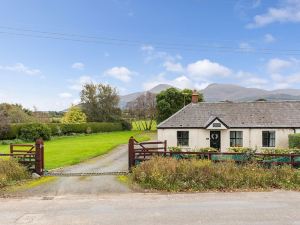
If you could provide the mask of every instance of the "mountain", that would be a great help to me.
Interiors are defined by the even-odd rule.
[[[137,92],[126,95],[120,96],[120,107],[123,108],[125,107],[127,103],[132,101],[134,100],[141,95],[146,93],[147,91],[143,91],[145,92]],[[160,84],[156,86],[149,90],[148,91],[155,94],[161,93],[160,92],[169,88],[173,87],[173,86],[166,84]]]
[[[279,89],[270,91],[262,89],[256,88],[248,88],[236,85],[228,84],[212,84],[203,89],[202,91],[205,101],[209,102],[224,101],[228,100],[231,101],[253,101],[259,99],[265,99],[270,101],[281,100],[300,100],[300,89]]]
[[[254,101],[260,99],[265,99],[269,101],[290,100],[300,100],[300,89],[278,89],[270,91],[262,89],[256,88],[248,88],[237,85],[231,84],[221,84],[215,83],[211,84],[201,91],[203,93],[205,101],[209,102],[230,101]],[[130,94],[119,97],[121,98],[120,104],[121,108],[124,108],[128,102],[135,100],[136,98],[145,93],[146,92],[137,92]],[[156,94],[173,86],[165,84],[160,84],[149,90],[151,92]]]

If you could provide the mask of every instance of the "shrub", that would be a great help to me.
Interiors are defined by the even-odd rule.
[[[291,154],[293,153],[300,154],[300,149],[293,149],[277,148],[262,148],[261,151],[262,153],[269,154]]]
[[[45,140],[49,140],[51,136],[51,129],[45,124],[35,123],[31,123],[33,124],[26,124],[22,126],[19,132],[19,138],[23,140],[30,141],[34,141],[39,138],[41,138]]]
[[[293,148],[300,149],[300,133],[296,133],[298,134],[290,134],[289,137],[289,148]]]
[[[11,182],[18,181],[20,180],[29,178],[30,176],[25,167],[22,166],[12,159],[6,160],[0,159],[0,188],[5,186],[11,183]]]
[[[182,152],[182,148],[175,146],[173,147],[168,147],[168,150],[171,152]]]
[[[215,190],[222,191],[278,188],[279,189],[291,189],[300,190],[300,171],[293,169],[288,166],[265,168],[254,163],[250,164],[239,165],[229,161],[228,162],[216,163],[206,160],[198,160],[194,159],[188,160],[178,160],[171,158],[156,157],[142,163],[133,169],[131,176],[132,181],[139,184],[142,188],[173,191],[204,191]]]
[[[257,151],[250,148],[244,147],[230,147],[229,149],[228,147],[228,152],[239,153],[254,153]]]
[[[132,124],[129,122],[125,120],[123,120],[121,121],[122,129],[125,130],[132,130]]]
[[[87,118],[84,112],[77,106],[71,106],[73,107],[69,108],[68,112],[66,112],[61,121],[63,122],[61,123],[67,123],[65,124],[74,123],[85,123],[87,119]]]
[[[219,152],[219,150],[211,147],[207,147],[203,148],[198,148],[193,150],[196,152],[200,152],[204,153],[213,152]]]

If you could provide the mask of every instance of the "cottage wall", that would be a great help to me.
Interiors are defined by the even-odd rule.
[[[243,147],[257,148],[259,150],[262,146],[262,131],[275,131],[275,148],[288,148],[288,135],[293,133],[296,131],[293,129],[264,129],[248,128],[246,129],[231,129],[221,130],[221,151],[225,152],[230,146],[230,131],[243,131]],[[181,130],[182,131],[189,131],[189,145],[187,148],[191,150],[197,148],[210,147],[210,130],[206,129],[158,129],[158,140],[167,140],[169,146],[177,146],[177,131]]]

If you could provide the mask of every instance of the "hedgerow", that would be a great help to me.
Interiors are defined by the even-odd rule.
[[[221,191],[244,190],[267,189],[287,189],[300,190],[300,171],[292,168],[289,166],[281,166],[266,168],[254,163],[239,165],[230,161],[220,163],[216,163],[206,160],[198,160],[194,159],[188,160],[178,160],[171,158],[156,157],[142,163],[133,169],[131,176],[131,180],[144,188],[149,189],[172,191]]]
[[[107,132],[127,130],[131,128],[129,127],[127,123],[123,122],[117,122],[113,123],[107,122],[87,122],[89,123],[75,124],[64,124],[58,123],[42,124],[50,128],[51,132],[51,136],[71,135],[74,134],[86,134],[103,132]],[[0,140],[10,140],[18,138],[23,138],[25,133],[20,130],[24,130],[24,127],[32,126],[31,122],[30,124],[11,124],[9,130],[4,134],[0,136]]]

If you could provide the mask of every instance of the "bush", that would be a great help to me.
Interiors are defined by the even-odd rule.
[[[41,138],[44,140],[49,140],[51,137],[51,129],[45,124],[35,123],[31,123],[33,124],[27,124],[22,126],[19,132],[19,138],[23,140],[30,141],[34,141],[39,138]]]
[[[142,163],[133,169],[131,176],[132,181],[139,184],[142,188],[172,191],[209,191],[213,190],[224,191],[238,190],[261,189],[271,189],[275,188],[280,189],[289,189],[300,190],[300,171],[293,169],[288,166],[272,167],[269,169],[262,167],[255,163],[242,165],[235,164],[234,162],[230,162],[215,163],[205,160],[198,160],[194,159],[190,160],[178,160],[171,158],[156,157]]]
[[[0,159],[0,188],[5,186],[11,183],[11,182],[18,181],[24,179],[28,179],[30,176],[25,167],[22,166],[12,159],[6,160]]]
[[[300,154],[300,149],[292,149],[276,148],[262,148],[261,151],[262,153],[269,154],[291,154],[295,153],[296,154]]]
[[[200,152],[204,153],[213,152],[219,152],[219,150],[211,147],[204,147],[206,148],[202,148],[194,149],[195,152]]]
[[[300,149],[300,133],[296,133],[298,134],[290,134],[289,137],[289,148],[293,148]]]
[[[254,153],[257,151],[250,148],[244,147],[230,147],[229,149],[228,147],[228,152],[237,153]]]
[[[68,109],[68,112],[65,113],[61,121],[66,124],[73,123],[86,123],[87,118],[84,112],[82,112],[81,108],[77,106],[73,106]]]
[[[175,146],[173,147],[168,147],[168,151],[173,152],[182,152],[182,148]]]
[[[132,124],[129,122],[125,120],[123,120],[121,121],[122,129],[125,130],[132,130]]]

